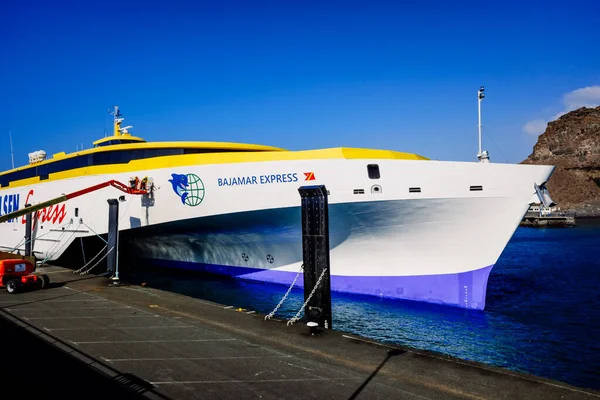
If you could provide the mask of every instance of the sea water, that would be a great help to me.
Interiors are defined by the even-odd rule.
[[[600,389],[600,221],[578,220],[578,226],[569,228],[518,228],[491,273],[488,284],[486,308],[482,311],[472,310],[407,301],[389,300],[366,296],[332,294],[333,314],[333,328],[384,342],[440,352],[457,357],[524,372],[584,387]],[[284,286],[192,274],[165,273],[163,269],[160,273],[148,272],[138,278],[151,280],[152,286],[191,296],[267,314],[276,306],[288,288]],[[303,289],[294,289],[277,313],[277,318],[288,319],[295,315],[303,303]]]

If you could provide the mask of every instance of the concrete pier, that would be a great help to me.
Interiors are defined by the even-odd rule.
[[[263,315],[231,305],[221,305],[138,285],[109,286],[109,278],[73,275],[72,271],[51,266],[40,271],[49,275],[53,284],[47,289],[15,294],[0,291],[0,317],[2,322],[22,330],[21,341],[11,347],[31,346],[31,341],[54,349],[81,366],[79,372],[93,371],[97,379],[81,379],[67,371],[54,377],[51,385],[42,389],[62,399],[77,382],[85,385],[85,393],[79,393],[77,398],[90,398],[118,387],[135,395],[147,398],[200,399],[450,399],[600,399],[600,393],[533,376],[457,359],[436,353],[382,344],[333,330],[325,330],[312,337],[304,324],[289,326],[277,319],[265,321]],[[12,382],[40,379],[49,372],[40,365],[56,370],[67,364],[53,364],[46,358],[37,360],[35,353],[20,361],[31,365],[26,374],[11,368],[11,363],[4,359],[0,376],[9,377],[5,372],[12,371]]]
[[[575,226],[576,224],[575,215],[540,215],[537,213],[527,213],[520,222],[520,226],[543,227],[564,227]]]

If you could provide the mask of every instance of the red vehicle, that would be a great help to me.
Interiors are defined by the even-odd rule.
[[[46,287],[49,282],[49,279],[47,275],[39,275],[33,274],[35,267],[32,263],[26,260],[18,259],[7,259],[3,260],[0,260],[0,287],[5,287],[9,293],[14,293],[25,288],[41,288]]]
[[[106,187],[111,186],[125,193],[137,195],[149,195],[151,198],[155,186],[151,184],[148,192],[148,176],[141,181],[137,177],[133,180],[131,188],[116,180],[111,180],[67,194],[63,194],[56,198],[39,203],[33,206],[23,208],[0,216],[0,223],[32,213],[49,206],[52,206]],[[30,261],[19,259],[5,259],[0,261],[0,287],[6,287],[9,293],[13,293],[22,288],[31,287],[37,287],[42,288],[47,286],[49,279],[47,275],[37,275],[33,274],[35,267]]]

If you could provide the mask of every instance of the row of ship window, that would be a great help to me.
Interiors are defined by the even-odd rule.
[[[0,175],[0,187],[7,187],[11,182],[39,176],[41,180],[48,179],[49,174],[90,166],[116,164],[125,164],[134,160],[166,156],[191,154],[206,153],[213,153],[238,152],[244,150],[218,149],[184,148],[159,148],[155,149],[141,149],[101,152],[78,156],[31,167],[3,175]]]

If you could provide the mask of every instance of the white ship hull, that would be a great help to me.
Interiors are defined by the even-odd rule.
[[[136,173],[91,175],[12,188],[0,188],[0,215],[24,206],[26,201],[32,204],[112,179],[127,183],[131,175],[152,177],[157,188],[151,201],[146,196],[129,195],[120,203],[119,228],[133,236],[132,249],[142,257],[162,265],[204,270],[263,281],[289,284],[299,270],[302,260],[299,186],[325,184],[329,192],[330,215],[331,277],[332,290],[445,304],[483,310],[488,276],[526,211],[535,192],[534,184],[544,184],[554,168],[545,166],[377,159],[321,159],[254,162],[177,167],[142,171]],[[33,249],[37,257],[55,261],[78,238],[107,233],[108,217],[107,199],[120,197],[121,193],[109,187],[42,211],[35,222]],[[24,218],[0,225],[0,244],[5,250],[18,249],[23,252]],[[178,193],[174,185],[181,175],[193,179],[199,176],[198,192],[188,189]],[[379,164],[380,179],[369,179],[366,164]],[[408,188],[421,188],[420,192],[410,193]],[[470,186],[481,186],[482,190],[472,191]],[[305,177],[314,175],[314,180],[306,181]],[[354,194],[362,189],[365,194]]]

